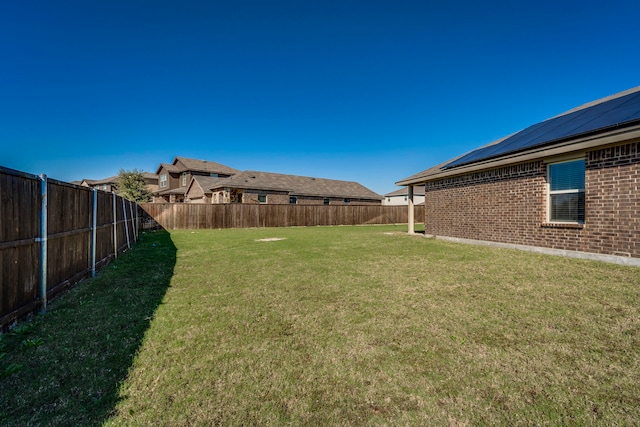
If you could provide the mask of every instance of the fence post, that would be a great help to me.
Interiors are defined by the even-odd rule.
[[[127,242],[127,246],[129,250],[130,248],[130,243],[129,226],[127,218],[126,205],[124,197],[121,197],[122,201],[123,219],[124,219],[125,233]]]
[[[130,220],[132,229],[133,239],[134,242],[137,241],[137,234],[134,219],[132,204],[132,201],[129,200],[128,203],[130,215]]]
[[[91,276],[94,277],[96,276],[96,255],[97,233],[97,189],[93,187],[92,192],[92,225],[91,258]]]
[[[136,202],[136,242],[138,241],[138,237],[140,237],[140,218],[138,212],[140,210],[140,206],[138,206],[138,202]]]
[[[47,177],[44,173],[40,175],[41,181],[41,207],[40,230],[40,289],[41,309],[41,313],[45,314],[47,307],[47,233],[48,235],[47,224],[48,208]]]
[[[116,198],[116,194],[112,192],[112,196],[113,218],[113,230],[114,252],[114,256],[116,259],[118,255],[117,234],[117,215]]]

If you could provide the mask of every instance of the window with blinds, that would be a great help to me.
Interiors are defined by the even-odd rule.
[[[585,161],[582,159],[549,164],[548,169],[549,195],[549,222],[562,222],[583,223],[585,219]]]

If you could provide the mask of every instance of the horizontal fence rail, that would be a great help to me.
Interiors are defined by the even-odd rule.
[[[356,205],[342,205],[338,206],[322,205],[216,204],[160,203],[140,203],[143,213],[143,228],[158,226],[168,230],[181,229],[207,229],[314,226],[381,224],[400,224],[408,222],[408,206]],[[415,206],[415,218],[424,218],[424,206]]]
[[[5,329],[22,316],[37,311],[45,312],[48,300],[70,286],[85,278],[95,275],[96,271],[126,249],[137,239],[139,218],[136,204],[116,195],[35,175],[0,167],[0,330]]]

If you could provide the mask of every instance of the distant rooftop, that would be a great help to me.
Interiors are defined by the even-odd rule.
[[[339,197],[359,199],[369,199],[382,200],[381,196],[357,182],[291,175],[256,171],[244,171],[229,178],[220,181],[210,188],[231,187],[235,188],[280,191],[285,191],[291,195],[329,197]]]

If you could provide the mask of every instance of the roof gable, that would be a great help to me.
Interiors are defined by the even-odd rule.
[[[188,158],[184,157],[176,156],[173,162],[173,165],[178,172],[190,171],[194,171],[210,173],[215,173],[228,175],[232,175],[239,172],[238,170],[216,162]]]
[[[222,178],[203,176],[194,175],[191,180],[186,192],[188,193],[192,187],[192,186],[196,185],[200,187],[204,193],[211,193],[212,188],[217,188],[230,178]]]
[[[156,171],[157,176],[158,175],[162,173],[163,168],[166,172],[173,173],[178,173],[180,172],[179,168],[178,168],[172,164],[161,163]]]

